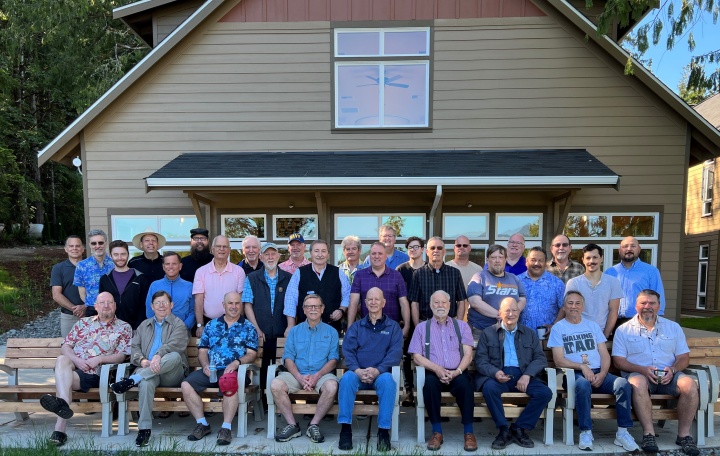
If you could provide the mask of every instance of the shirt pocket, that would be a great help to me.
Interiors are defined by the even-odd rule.
[[[638,337],[628,337],[626,347],[627,355],[632,355],[639,354],[645,352],[645,345],[642,338]]]
[[[675,340],[667,336],[659,336],[659,345],[661,350],[667,353],[674,353],[675,345]]]

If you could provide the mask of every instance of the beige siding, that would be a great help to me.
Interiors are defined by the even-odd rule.
[[[198,0],[193,2],[185,3],[179,6],[172,6],[168,8],[161,8],[153,17],[154,39],[153,48],[161,42],[171,33],[184,21],[197,10],[200,5],[202,5],[203,1]]]
[[[574,210],[587,207],[620,210],[625,206],[662,208],[661,268],[668,296],[668,314],[673,316],[677,302],[685,160],[686,125],[632,78],[623,75],[621,66],[599,58],[600,51],[558,26],[551,18],[438,21],[434,30],[432,132],[332,134],[331,129],[331,31],[328,23],[245,24],[241,23],[218,23],[199,29],[178,50],[160,63],[87,129],[86,142],[90,221],[93,226],[107,226],[107,208],[191,207],[187,196],[179,191],[153,191],[145,195],[144,178],[183,152],[224,151],[460,149],[504,149],[585,148],[622,176],[620,189],[579,190],[574,200]]]

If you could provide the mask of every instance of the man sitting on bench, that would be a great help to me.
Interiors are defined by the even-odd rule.
[[[58,416],[54,431],[49,439],[50,443],[60,447],[67,442],[66,430],[67,420],[74,414],[69,405],[72,400],[72,391],[87,392],[90,388],[99,388],[100,376],[100,365],[105,364],[114,364],[123,362],[131,350],[132,329],[129,324],[115,317],[116,304],[111,293],[103,292],[98,295],[95,304],[97,315],[80,319],[62,342],[61,353],[56,362],[55,371],[56,395],[47,394],[41,397],[40,402],[42,407]]]

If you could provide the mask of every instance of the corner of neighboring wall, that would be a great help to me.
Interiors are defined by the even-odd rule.
[[[82,162],[83,168],[82,176],[83,194],[84,217],[85,233],[86,233],[91,229],[90,224],[89,197],[88,193],[87,164],[88,164],[86,151],[85,138],[85,131],[84,129],[79,132],[80,157]]]
[[[682,227],[680,234],[681,238],[679,244],[681,249],[685,245],[686,233],[686,225],[688,191],[688,175],[691,152],[692,134],[692,126],[687,122],[686,133],[685,152],[684,163],[685,169],[683,181],[683,190],[684,198],[682,199],[681,220],[680,226]],[[684,255],[678,255],[678,272],[676,298],[677,305],[676,310],[675,321],[680,323],[683,301],[682,303],[684,276]]]

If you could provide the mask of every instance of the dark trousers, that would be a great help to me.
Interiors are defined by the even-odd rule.
[[[493,378],[489,378],[482,386],[482,392],[488,408],[492,416],[497,428],[507,427],[508,423],[505,416],[501,394],[507,392],[519,392],[516,387],[517,382],[522,374],[521,370],[516,367],[503,367],[502,369],[505,374],[514,376],[511,380],[505,383],[501,383]],[[533,377],[531,377],[526,393],[531,399],[514,424],[515,427],[527,430],[533,430],[537,423],[541,414],[546,407],[552,396],[552,393],[547,385]]]
[[[404,355],[402,368],[404,377],[405,388],[410,389],[414,388],[414,381],[412,367],[412,354],[408,352],[409,347],[412,337],[414,329],[411,322],[407,322],[410,326],[410,330],[407,337],[404,341],[403,350]]]
[[[435,373],[426,369],[425,384],[423,388],[423,395],[426,408],[431,424],[436,424],[441,422],[440,408],[441,406],[441,392],[448,391],[454,396],[461,411],[461,421],[464,425],[473,423],[474,403],[474,387],[472,378],[466,371],[454,379],[448,384],[442,383]]]
[[[266,336],[263,346],[263,352],[261,364],[260,377],[261,381],[260,385],[263,390],[266,386],[267,372],[269,365],[274,364],[276,356],[277,350],[277,338],[267,338]]]

